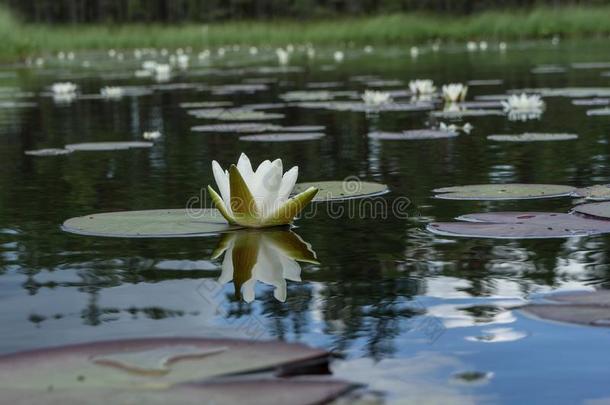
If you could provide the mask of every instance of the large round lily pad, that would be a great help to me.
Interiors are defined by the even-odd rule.
[[[595,200],[599,201],[610,200],[610,184],[605,184],[601,185],[596,185],[577,189],[573,194],[574,196],[579,197],[583,197],[589,200]]]
[[[285,142],[304,141],[317,140],[324,137],[326,135],[323,133],[317,133],[279,133],[263,134],[243,136],[239,138],[241,141],[258,142]]]
[[[588,116],[610,116],[610,108],[601,108],[599,109],[592,109],[587,111],[586,114]]]
[[[545,141],[556,141],[573,140],[578,138],[578,134],[558,133],[525,133],[521,134],[515,135],[496,134],[490,135],[486,138],[493,141],[504,142],[522,142]]]
[[[136,403],[157,404],[173,403],[190,404],[213,403],[223,404],[236,403],[290,403],[301,404],[324,403],[354,387],[351,383],[319,377],[303,379],[287,377],[328,369],[328,353],[298,344],[289,344],[277,341],[251,341],[227,339],[176,338],[149,338],[89,343],[9,354],[0,356],[0,387],[3,403],[75,405],[80,404]]]
[[[592,203],[582,204],[575,207],[574,211],[578,213],[592,216],[610,220],[610,202],[598,202],[596,203]]]
[[[68,232],[85,235],[112,237],[143,238],[178,237],[189,237],[204,236],[237,229],[229,225],[217,209],[204,209],[190,213],[184,209],[167,209],[162,210],[128,211],[93,214],[69,219],[62,224],[62,229]]]
[[[483,213],[469,214],[456,218],[462,222],[432,223],[427,227],[431,232],[447,236],[501,238],[519,239],[526,238],[548,238],[582,236],[587,236],[610,233],[610,221],[593,219],[573,214],[545,212],[493,212],[489,213]]]
[[[468,117],[495,116],[503,116],[504,112],[500,110],[490,109],[462,109],[458,110],[454,110],[432,111],[431,115],[436,118],[454,119]]]
[[[302,183],[296,184],[292,194],[297,194],[306,190],[310,187],[317,187],[319,190],[313,201],[317,202],[324,201],[330,201],[343,200],[355,198],[363,198],[376,196],[387,193],[389,190],[387,186],[383,184],[353,180],[345,181],[326,181]]]
[[[372,132],[368,134],[369,138],[381,140],[426,140],[433,139],[452,138],[458,136],[458,132],[427,129],[423,129],[421,130],[409,130],[401,132]]]
[[[596,291],[594,292],[575,292],[554,294],[546,298],[552,303],[535,303],[529,304],[521,308],[526,314],[530,314],[542,319],[560,322],[603,327],[610,327],[610,291]]]
[[[544,184],[523,184],[513,183],[511,184],[492,184],[472,185],[448,187],[434,189],[433,192],[438,193],[434,198],[458,200],[500,200],[550,198],[570,195],[575,189],[569,186]]]
[[[269,120],[282,118],[285,116],[280,113],[268,113],[263,111],[259,111],[247,109],[238,109],[210,108],[208,109],[189,110],[188,114],[195,116],[197,118],[213,119],[225,121],[248,121]]]
[[[72,144],[65,145],[65,149],[72,151],[102,151],[123,150],[135,148],[148,148],[154,146],[154,143],[148,142],[139,142],[137,141],[131,142],[95,142]]]

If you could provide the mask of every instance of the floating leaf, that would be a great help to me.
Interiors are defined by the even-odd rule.
[[[256,142],[285,142],[304,141],[317,140],[324,137],[326,135],[323,133],[279,133],[275,134],[266,134],[243,136],[238,139],[243,141]]]
[[[204,209],[192,212],[182,209],[168,209],[164,210],[131,211],[102,213],[73,218],[66,220],[61,228],[65,231],[83,235],[113,237],[150,238],[163,237],[194,237],[220,233],[238,228],[230,226],[218,211],[214,209]]]
[[[602,327],[610,327],[610,291],[596,291],[594,292],[575,292],[554,294],[545,298],[555,303],[535,303],[527,305],[521,308],[526,314],[530,314],[543,319],[561,322]]]
[[[348,180],[344,181],[327,181],[300,183],[296,184],[292,194],[296,195],[306,190],[310,187],[316,187],[319,191],[312,201],[316,202],[325,201],[345,200],[355,198],[363,198],[376,196],[387,193],[389,190],[387,186],[383,184],[368,182],[364,182],[357,180]]]
[[[321,132],[325,130],[325,126],[319,125],[299,125],[295,126],[282,126],[282,127],[278,129],[285,132]]]
[[[486,138],[493,141],[504,142],[523,142],[546,141],[556,141],[573,140],[578,138],[578,134],[558,133],[525,133],[521,134],[515,135],[496,134],[490,135]]]
[[[532,69],[531,72],[533,74],[557,74],[564,73],[568,70],[567,69],[561,66],[557,65],[541,65]]]
[[[609,116],[610,114],[610,108],[602,108],[598,109],[595,109],[587,110],[586,115],[589,116]]]
[[[492,86],[504,84],[502,79],[482,79],[480,80],[470,80],[466,83],[470,86]]]
[[[610,184],[606,184],[602,185],[596,185],[577,189],[572,195],[579,197],[583,197],[590,200],[595,200],[599,201],[610,200]]]
[[[575,98],[598,97],[610,97],[610,87],[568,87],[566,88],[528,88],[511,90],[510,93],[517,94],[526,93],[530,94],[532,93],[541,95],[543,97],[568,97]]]
[[[576,188],[560,185],[538,184],[514,184],[492,184],[472,185],[448,187],[434,189],[433,192],[440,193],[434,198],[458,200],[500,200],[523,199],[551,198],[555,197],[569,196]]]
[[[189,110],[188,114],[195,116],[197,118],[213,119],[227,121],[249,121],[264,120],[279,119],[284,117],[284,115],[279,113],[269,113],[262,111],[258,111],[246,109],[234,109],[212,108],[207,109]]]
[[[319,377],[303,379],[280,377],[315,372],[320,373],[328,368],[328,356],[326,352],[301,345],[272,341],[267,342],[224,339],[178,338],[150,338],[91,343],[36,350],[0,356],[0,388],[5,402],[14,403],[71,405],[82,404],[85,397],[87,404],[129,403],[164,404],[168,403],[201,404],[202,398],[211,403],[253,403],[257,404],[282,403],[310,404],[326,402],[353,388],[353,384],[334,379]],[[266,374],[247,375],[264,371],[272,371]]]
[[[152,147],[155,143],[147,142],[142,142],[134,141],[132,142],[94,142],[73,144],[69,144],[65,146],[66,149],[72,151],[101,151],[124,150],[134,148],[147,148]]]
[[[49,148],[45,149],[33,150],[25,151],[26,156],[27,155],[34,156],[52,156],[65,155],[73,152],[71,151],[73,150],[54,148]]]
[[[591,203],[578,205],[574,208],[574,212],[601,218],[606,219],[610,219],[610,202],[599,202],[597,203]]]
[[[411,130],[400,132],[372,132],[367,135],[372,139],[387,140],[422,140],[433,139],[452,138],[458,136],[457,132],[437,130],[427,129],[420,130]]]
[[[415,112],[432,110],[435,107],[430,103],[390,103],[377,106],[369,106],[362,102],[338,101],[333,102],[302,102],[297,104],[298,107],[316,109],[324,109],[337,111],[369,112],[373,111],[377,112],[392,111]]]
[[[589,99],[578,99],[572,100],[572,104],[578,106],[592,106],[609,105],[610,103],[610,99],[606,98],[593,98]]]
[[[503,111],[499,110],[489,109],[464,109],[462,110],[453,110],[435,111],[431,112],[431,116],[438,118],[452,119],[457,118],[468,117],[491,116],[501,116],[505,115]]]
[[[253,133],[277,130],[282,128],[279,126],[270,124],[258,123],[232,123],[228,124],[220,124],[196,126],[192,127],[190,131],[199,132],[207,132],[228,133],[232,132],[239,133]]]
[[[325,101],[330,100],[335,96],[329,91],[321,90],[319,91],[291,91],[283,94],[279,96],[282,100],[290,102],[295,101]]]
[[[232,102],[228,101],[205,101],[203,102],[188,102],[180,103],[179,106],[184,109],[197,108],[211,108],[228,107],[232,106]]]
[[[431,223],[427,229],[436,234],[447,236],[498,238],[520,239],[529,238],[549,238],[598,235],[610,232],[610,221],[592,219],[576,215],[563,213],[527,212],[492,212],[463,215],[456,219],[466,222]]]

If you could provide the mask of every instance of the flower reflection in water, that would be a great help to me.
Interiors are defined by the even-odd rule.
[[[299,262],[318,264],[315,253],[309,244],[304,241],[294,232],[286,228],[274,228],[263,230],[241,230],[229,233],[223,235],[213,255],[214,260],[224,254],[222,265],[222,271],[218,281],[223,284],[233,281],[235,288],[236,295],[247,302],[252,302],[255,297],[255,287],[258,280],[274,287],[274,297],[283,303],[287,296],[286,280],[301,281],[300,275],[301,269]]]

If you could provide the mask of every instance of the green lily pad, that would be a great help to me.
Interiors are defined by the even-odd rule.
[[[228,224],[217,209],[204,209],[199,212],[195,210],[191,216],[186,209],[166,209],[162,210],[128,211],[93,214],[69,219],[62,224],[62,230],[73,233],[93,236],[139,238],[184,237],[193,237],[210,235],[232,230],[237,228]]]
[[[293,193],[295,195],[304,191],[311,187],[316,187],[319,191],[312,201],[316,202],[344,200],[355,198],[363,198],[377,196],[387,193],[389,190],[387,186],[383,184],[370,182],[363,182],[358,180],[348,181],[327,181],[300,183],[296,184]]]
[[[592,109],[587,111],[586,114],[588,116],[610,116],[610,108],[601,108],[599,109]]]
[[[195,132],[224,133],[229,133],[233,132],[238,133],[254,133],[277,130],[283,128],[277,125],[258,123],[251,122],[249,123],[236,123],[220,124],[204,125],[191,127],[191,131]]]
[[[268,113],[263,111],[259,111],[244,109],[238,109],[211,108],[207,109],[191,110],[187,113],[198,118],[213,119],[225,121],[249,121],[266,120],[279,119],[284,117],[284,115],[280,113]]]
[[[434,189],[433,192],[440,193],[434,196],[435,198],[457,200],[502,200],[550,198],[567,196],[576,190],[574,187],[560,185],[540,184],[494,184],[472,185],[448,187]]]
[[[123,150],[135,148],[148,148],[154,146],[154,143],[148,142],[143,142],[136,141],[132,142],[95,142],[72,144],[65,145],[65,149],[72,151],[102,151]]]
[[[599,202],[595,203],[591,203],[583,204],[576,206],[573,210],[578,213],[588,215],[605,219],[610,219],[610,202]]]
[[[326,135],[323,133],[317,133],[280,133],[264,134],[243,136],[239,138],[241,141],[258,142],[285,142],[304,141],[317,140],[324,137]]]
[[[504,112],[500,110],[488,109],[466,109],[462,110],[454,110],[436,111],[432,111],[431,115],[436,118],[440,118],[451,119],[467,117],[493,116],[503,116]]]
[[[524,134],[512,135],[496,134],[490,135],[486,138],[489,140],[501,142],[521,142],[544,141],[556,141],[573,140],[578,138],[578,134],[558,133],[522,133]]]
[[[610,184],[604,184],[602,185],[596,185],[577,189],[573,194],[573,196],[587,198],[585,199],[596,201],[601,201],[610,200]]]
[[[329,356],[326,352],[298,344],[290,344],[277,341],[252,341],[228,339],[176,338],[147,338],[89,343],[0,355],[0,387],[3,403],[75,405],[83,403],[84,397],[87,404],[130,403],[162,404],[171,403],[189,404],[214,403],[224,404],[243,403],[267,404],[272,403],[293,403],[298,404],[325,403],[353,388],[351,383],[322,376],[300,378],[291,376],[315,373],[327,369]]]
[[[46,148],[48,149],[31,150],[25,151],[25,154],[31,156],[52,156],[65,155],[73,152],[71,151],[73,150],[54,148]]]

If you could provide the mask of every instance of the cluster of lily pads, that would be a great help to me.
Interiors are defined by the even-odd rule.
[[[610,185],[598,185],[582,188],[559,185],[539,184],[497,184],[495,185],[474,185],[439,188],[434,190],[436,198],[455,200],[515,200],[566,197],[576,197],[597,202],[590,202],[577,205],[568,213],[545,212],[493,212],[468,214],[457,217],[458,222],[433,222],[426,227],[432,233],[445,236],[477,238],[522,239],[579,237],[610,233]]]

